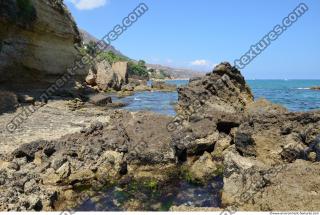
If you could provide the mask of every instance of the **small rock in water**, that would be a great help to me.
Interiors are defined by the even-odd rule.
[[[90,103],[100,106],[102,106],[112,103],[112,98],[109,96],[103,94],[99,94],[97,95],[96,95],[90,98],[89,101]]]

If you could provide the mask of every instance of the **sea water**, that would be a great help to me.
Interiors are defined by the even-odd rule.
[[[248,80],[247,82],[253,92],[255,99],[264,98],[269,100],[277,104],[283,105],[291,111],[307,111],[320,109],[320,91],[312,90],[309,87],[316,86],[320,86],[320,80]],[[139,92],[132,96],[121,99],[119,100],[128,104],[124,109],[132,111],[136,111],[145,110],[167,115],[175,115],[174,105],[178,102],[178,92],[159,92],[155,91],[153,92]],[[179,86],[188,85],[188,80],[171,80],[166,82],[170,84],[175,84]]]

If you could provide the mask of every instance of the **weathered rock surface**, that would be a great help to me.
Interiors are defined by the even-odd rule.
[[[291,113],[281,106],[273,104],[265,100],[259,100],[253,103],[253,97],[240,72],[226,63],[217,66],[214,71],[203,78],[192,80],[187,87],[179,88],[178,116],[168,125],[168,129],[173,131],[173,144],[176,150],[177,157],[182,161],[187,160],[189,156],[212,152],[213,158],[223,158],[224,178],[224,187],[222,193],[222,205],[245,210],[299,210],[316,209],[311,200],[295,204],[294,195],[290,195],[289,184],[283,176],[287,174],[295,174],[299,175],[303,168],[311,168],[308,177],[304,177],[304,185],[302,180],[294,183],[296,187],[302,187],[292,193],[299,192],[299,199],[309,199],[311,191],[318,199],[319,195],[316,187],[305,185],[313,182],[317,168],[313,163],[319,159],[320,122],[319,111],[303,113]],[[287,190],[281,196],[280,181],[282,181]],[[202,168],[198,167],[199,173],[205,173]],[[287,167],[295,169],[288,172]],[[195,165],[200,162],[201,158],[193,164]],[[208,164],[203,166],[212,166]]]
[[[118,91],[121,90],[122,86],[126,85],[128,82],[128,63],[126,62],[117,62],[112,65],[112,66],[107,62],[104,60],[101,61],[96,63],[90,71],[86,79],[86,82],[90,85],[94,86],[96,85],[100,88],[98,89],[105,91],[109,89],[113,89]]]
[[[124,111],[112,111],[108,113],[109,120],[107,124],[99,123],[94,123],[90,128],[84,129],[79,133],[67,135],[58,140],[47,141],[49,140],[36,141],[22,145],[13,151],[11,155],[2,157],[8,161],[2,161],[1,177],[3,181],[1,188],[2,194],[0,200],[3,210],[50,210],[54,209],[53,204],[64,192],[78,186],[100,184],[101,187],[106,183],[117,179],[123,175],[127,174],[137,178],[157,178],[157,180],[166,180],[167,175],[175,172],[176,166],[174,165],[176,160],[174,151],[170,144],[171,140],[170,135],[166,128],[167,124],[172,118],[147,112],[131,113]],[[35,179],[34,185],[35,189],[30,193],[26,193],[19,184],[32,179]],[[34,208],[30,206],[33,201],[26,197],[32,194],[39,197],[38,201],[41,207]],[[52,188],[60,193],[56,194],[56,198],[49,202]],[[19,198],[11,198],[11,195],[21,196]]]
[[[0,91],[0,114],[7,112],[14,111],[15,111],[18,106],[18,100],[17,95],[11,92],[5,91]]]
[[[153,90],[164,91],[176,91],[177,87],[177,86],[165,83],[164,81],[153,81],[151,85],[151,87]]]
[[[168,126],[173,132],[174,144],[178,153],[182,156],[186,154],[201,154],[205,151],[213,151],[215,143],[219,140],[219,133],[229,135],[232,129],[238,127],[242,121],[246,107],[253,102],[253,97],[251,92],[245,82],[244,78],[236,68],[227,63],[224,63],[217,66],[212,73],[207,74],[205,77],[191,81],[187,87],[182,87],[178,89],[179,97],[179,101],[177,107],[178,115],[172,123]]]
[[[192,181],[205,184],[207,182],[214,177],[218,175],[219,175],[219,167],[217,163],[213,161],[213,158],[210,153],[206,152],[196,161],[192,165],[189,170],[189,175],[188,175]]]
[[[174,118],[146,112],[109,111],[96,106],[88,107],[84,104],[72,111],[65,111],[65,106],[58,108],[51,102],[32,116],[33,124],[22,125],[25,130],[18,129],[14,138],[8,135],[7,130],[0,130],[1,144],[5,146],[0,153],[0,204],[3,210],[53,210],[57,201],[77,203],[74,193],[77,187],[90,186],[97,187],[116,182],[127,183],[133,178],[137,181],[151,179],[165,183],[172,177],[180,176],[180,165],[186,167],[189,179],[205,184],[210,179],[217,175],[223,175],[222,206],[239,210],[319,210],[319,201],[320,119],[320,112],[291,113],[284,108],[264,100],[254,101],[251,93],[239,71],[232,67],[227,62],[217,66],[213,72],[204,77],[193,80],[187,87],[179,89],[178,115]],[[197,210],[201,208],[176,207],[171,210]],[[99,117],[99,122],[92,123],[95,117]],[[47,133],[52,133],[56,138],[50,137]],[[0,121],[5,122],[6,114]],[[133,203],[132,208],[140,208]],[[41,129],[33,127],[38,124]],[[9,147],[12,142],[15,146]]]
[[[48,0],[29,0],[21,1],[9,0],[0,2],[0,21],[1,25],[0,34],[1,47],[0,52],[0,82],[4,82],[7,87],[19,87],[24,86],[33,87],[37,87],[54,83],[61,76],[67,73],[67,69],[74,66],[74,62],[77,58],[78,51],[74,48],[74,44],[81,42],[78,30],[73,19],[62,1]],[[70,82],[79,76],[83,77],[87,74],[87,69],[78,69],[70,80]]]
[[[251,92],[239,70],[227,63],[223,63],[217,66],[216,66],[213,72],[206,75],[205,77],[191,81],[187,87],[178,88],[179,97],[178,108],[177,107],[178,113],[186,115],[191,115],[195,113],[210,114],[211,116],[215,116],[219,113],[227,113],[232,114],[243,111],[247,105],[253,102],[253,96]]]
[[[312,90],[320,90],[320,86],[316,86],[314,87],[309,88]]]

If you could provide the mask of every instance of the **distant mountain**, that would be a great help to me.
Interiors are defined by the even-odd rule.
[[[194,71],[189,69],[185,69],[173,68],[166,66],[154,64],[147,64],[148,69],[153,69],[158,71],[162,70],[172,78],[175,79],[190,79],[188,78],[203,76],[205,73]],[[90,41],[97,42],[100,40],[98,39],[86,31],[82,29],[80,29],[80,33],[84,43],[89,43]],[[129,59],[131,59],[124,55],[118,50],[114,47],[110,45],[107,50],[107,51],[111,51],[117,55],[119,55],[125,57]],[[138,61],[132,60],[136,63]]]
[[[147,64],[148,69],[161,70],[162,70],[167,74],[168,74],[174,79],[190,79],[190,78],[203,76],[207,73],[201,72],[200,72],[188,69],[177,68],[173,68],[166,66],[155,64]]]
[[[82,38],[84,43],[88,44],[90,41],[97,42],[100,40],[98,39],[86,31],[82,29],[80,29],[80,34]],[[121,56],[126,57],[125,55],[124,55],[114,47],[111,44],[107,49],[106,51],[111,51],[116,54]]]

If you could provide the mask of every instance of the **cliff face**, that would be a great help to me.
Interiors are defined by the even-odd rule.
[[[52,83],[57,77],[66,73],[68,67],[71,67],[76,59],[78,53],[74,46],[75,43],[81,42],[79,32],[73,19],[68,11],[62,1],[48,0],[8,0],[0,2],[0,81],[1,85],[8,84],[21,86],[27,84],[34,85],[38,85],[42,83]],[[86,71],[77,71],[76,76],[81,76],[85,75]]]

